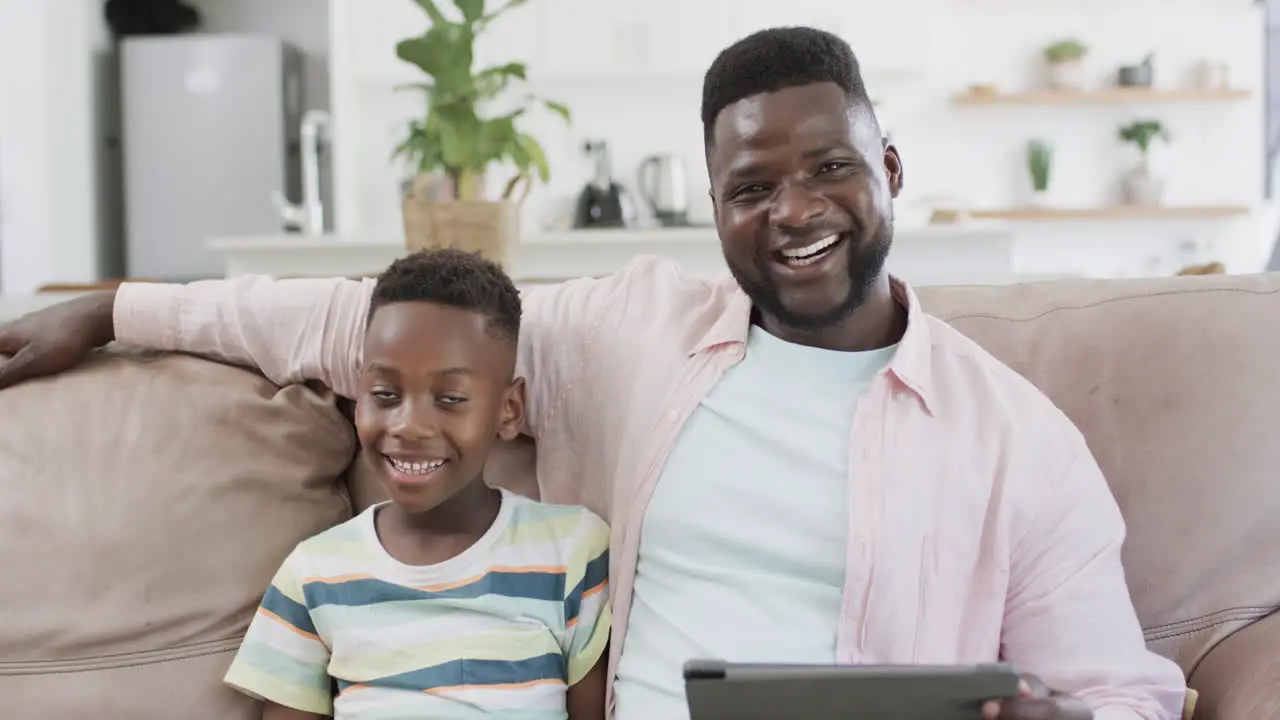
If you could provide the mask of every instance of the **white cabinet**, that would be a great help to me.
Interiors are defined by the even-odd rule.
[[[817,27],[838,35],[851,45],[869,85],[877,76],[894,75],[920,70],[927,61],[929,18],[926,0],[844,0],[840,3],[829,0],[733,0],[731,33],[734,40],[768,27],[799,25]]]
[[[427,14],[412,0],[341,0],[331,3],[334,32],[343,34],[344,44],[352,50],[346,57],[348,69],[361,83],[391,83],[414,78],[414,69],[396,56],[395,47],[398,42],[425,31],[430,24]],[[452,6],[451,0],[444,0],[441,5]]]
[[[729,0],[698,0],[692,3],[681,0],[543,0],[541,4],[544,58],[542,70],[549,78],[617,78],[621,76],[702,75],[715,54],[728,42],[727,21]]]
[[[476,70],[511,62],[522,62],[526,64],[531,74],[536,73],[541,60],[540,15],[539,8],[545,3],[538,0],[531,0],[522,5],[507,11],[487,28],[477,40],[473,65]],[[487,0],[486,9],[490,11],[503,5],[508,0]]]

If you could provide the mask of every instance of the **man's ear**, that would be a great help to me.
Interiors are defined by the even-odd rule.
[[[887,137],[884,141],[884,166],[892,198],[897,198],[904,185],[904,171],[902,161],[896,147],[889,143]]]
[[[525,380],[521,377],[516,377],[508,386],[504,392],[503,403],[498,434],[499,438],[505,441],[511,441],[519,436],[523,427],[525,418]]]

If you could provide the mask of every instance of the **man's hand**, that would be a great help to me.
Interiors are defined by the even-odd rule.
[[[40,310],[0,326],[0,390],[22,381],[57,374],[73,367],[86,358],[93,350],[114,340],[113,310],[115,291],[78,298]]]
[[[1093,716],[1091,709],[1082,702],[1063,694],[1051,691],[1044,683],[1034,676],[1024,675],[1020,684],[1019,695],[1014,698],[988,701],[982,708],[982,720],[1091,720]]]

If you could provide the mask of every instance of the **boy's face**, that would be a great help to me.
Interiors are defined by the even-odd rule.
[[[385,305],[374,312],[367,328],[355,422],[361,445],[372,454],[390,498],[409,512],[422,513],[438,507],[480,476],[491,448],[498,438],[510,440],[517,436],[524,417],[523,382],[511,380],[515,361],[515,343],[490,334],[487,319],[478,313],[424,302],[407,302]]]

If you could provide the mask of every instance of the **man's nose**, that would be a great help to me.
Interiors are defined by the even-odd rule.
[[[828,201],[807,182],[799,181],[791,181],[780,184],[775,192],[770,209],[770,221],[775,227],[786,230],[798,230],[807,228],[821,218],[827,209]]]

